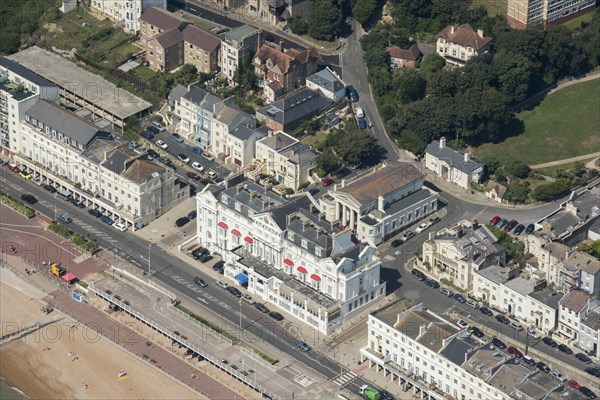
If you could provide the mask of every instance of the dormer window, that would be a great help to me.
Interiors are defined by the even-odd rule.
[[[226,195],[222,195],[222,203],[227,204],[228,204],[228,196]]]
[[[308,245],[308,244],[307,240],[303,239],[302,238],[301,245],[304,249],[307,249]]]
[[[62,141],[63,139],[63,134],[61,133],[58,134],[58,139]],[[54,136],[55,132],[53,129],[53,134]]]
[[[294,236],[295,237],[293,232],[289,231],[288,234],[289,241],[290,240],[294,240]]]
[[[30,116],[29,115],[25,115],[25,120],[28,122],[30,122]]]
[[[48,134],[50,134],[51,129],[49,128],[51,127],[46,126],[45,128],[45,132]]]

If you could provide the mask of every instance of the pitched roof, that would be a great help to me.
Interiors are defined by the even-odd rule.
[[[407,49],[404,49],[396,47],[389,47],[386,49],[389,56],[393,58],[416,61],[421,55],[421,53],[417,45],[418,44],[414,44]]]
[[[328,106],[332,104],[331,100],[325,97],[319,92],[311,90],[305,87],[301,87],[283,96],[274,102],[257,110],[257,113],[265,116],[277,122],[284,124],[284,129],[295,124],[298,120],[312,116],[325,110]]]
[[[178,18],[173,14],[165,10],[152,6],[147,9],[139,18],[140,22],[145,22],[154,26],[162,30],[169,30],[178,27],[183,21]]]
[[[321,87],[334,93],[344,88],[344,84],[338,76],[328,67],[311,75],[306,78],[307,82],[311,82]]]
[[[249,139],[255,134],[257,134],[259,138],[263,137],[265,135],[264,134],[252,128],[250,128],[244,125],[238,125],[234,130],[230,132],[231,135],[241,140],[245,141]]]
[[[432,141],[426,149],[426,153],[429,154],[438,159],[442,159],[455,168],[466,173],[471,173],[476,169],[483,166],[484,164],[471,157],[466,162],[464,159],[464,151],[455,150],[447,146],[448,145],[440,146],[439,141]]]
[[[185,41],[211,53],[220,46],[221,42],[220,38],[216,36],[211,33],[192,25],[187,25],[183,30],[183,37]]]
[[[152,39],[155,39],[161,46],[161,47],[166,49],[171,47],[182,42],[184,38],[182,32],[177,28],[166,31],[154,36]]]
[[[560,304],[566,308],[573,311],[573,312],[577,313],[581,312],[584,307],[588,304],[588,301],[592,298],[589,294],[582,290],[573,290],[560,300]]]
[[[318,52],[313,49],[308,49],[300,50],[292,48],[286,51],[282,51],[278,48],[265,44],[257,50],[253,60],[260,59],[260,64],[253,62],[255,66],[264,69],[278,68],[281,73],[286,74],[289,70],[291,65],[295,62],[303,65],[312,59],[316,60],[320,57]],[[268,68],[266,64],[269,59],[273,66]]]
[[[470,47],[476,50],[479,50],[488,44],[493,39],[490,37],[480,36],[478,32],[475,32],[469,23],[461,25],[449,25],[438,34],[438,37],[442,38],[450,42],[456,43],[463,46]]]
[[[298,142],[298,140],[292,137],[284,132],[277,132],[273,134],[262,139],[260,142],[266,146],[276,151],[282,150]]]
[[[353,196],[360,204],[364,205],[376,200],[381,195],[387,194],[423,177],[422,173],[410,163],[396,162],[398,163],[392,163],[339,189],[338,192],[347,193]]]
[[[567,252],[569,251],[569,247],[561,243],[557,242],[550,242],[545,245],[544,248],[548,250],[552,256],[562,261],[564,261],[566,257]]]
[[[591,275],[596,275],[600,270],[600,260],[593,256],[589,254],[585,253],[581,251],[575,251],[570,255],[568,255],[564,263],[573,268],[584,271]]]
[[[123,174],[124,177],[129,179],[137,183],[143,183],[147,181],[152,178],[152,174],[156,172],[160,174],[165,172],[167,170],[165,168],[159,165],[154,163],[147,160],[142,160],[138,159],[133,162],[129,167]]]
[[[495,182],[491,181],[489,181],[486,187],[486,192],[492,191],[493,189],[500,198],[504,198],[506,193],[507,193],[507,188],[504,186]]]

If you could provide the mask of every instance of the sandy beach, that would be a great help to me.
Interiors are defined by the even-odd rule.
[[[63,399],[67,398],[88,399],[185,399],[200,398],[196,393],[182,386],[104,339],[97,337],[93,332],[66,318],[39,330],[36,334],[32,334],[23,339],[14,341],[0,348],[0,376],[4,377],[9,385],[17,387],[34,399]],[[12,331],[17,327],[37,321],[43,321],[59,315],[56,311],[47,316],[39,310],[43,304],[4,283],[0,283],[0,321],[3,334]],[[123,380],[117,379],[121,372],[126,373],[128,378]]]

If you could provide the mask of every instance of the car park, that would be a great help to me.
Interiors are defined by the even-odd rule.
[[[32,178],[31,174],[27,171],[23,170],[24,171],[20,171],[19,175],[24,179],[26,180],[30,180]]]
[[[508,318],[501,314],[497,314],[496,316],[496,320],[499,322],[504,324],[507,325],[511,322],[510,321]]]
[[[518,236],[525,230],[525,226],[522,224],[518,224],[515,228],[513,233]]]
[[[184,141],[184,140],[180,135],[176,133],[173,133],[170,135],[172,139],[179,143],[183,143]]]
[[[467,300],[461,295],[462,294],[457,293],[453,296],[454,299],[460,303],[466,303]]]
[[[483,330],[482,332],[478,327],[472,326],[469,329],[469,331],[472,335],[477,337],[478,338],[483,338],[484,336]]]
[[[268,313],[270,312],[269,308],[267,308],[264,304],[260,303],[255,303],[255,307],[260,311],[263,313]]]
[[[535,231],[535,227],[534,224],[530,224],[526,227],[525,232],[527,234],[531,234]]]
[[[143,130],[145,131],[140,132],[140,136],[149,140],[155,139],[154,138],[154,134],[151,132],[147,130]]]
[[[564,344],[560,344],[558,347],[558,349],[562,352],[566,354],[573,354],[573,353],[572,349],[568,346]]]
[[[59,216],[58,214],[58,219],[60,222],[67,223],[71,223],[73,221],[68,214],[60,214]]]
[[[543,372],[548,373],[550,372],[550,368],[543,362],[539,361],[536,366],[539,370]]]
[[[501,217],[499,216],[494,216],[494,217],[490,219],[490,225],[495,226],[501,219]]]
[[[201,172],[204,171],[204,168],[199,162],[195,161],[191,164],[192,168],[193,168]]]
[[[441,288],[440,291],[443,294],[448,297],[452,297],[454,294],[455,293],[451,290],[447,288]]]
[[[190,158],[186,155],[182,153],[181,152],[178,156],[178,159],[184,163],[188,163],[190,160]]]
[[[477,309],[479,306],[479,302],[476,302],[478,301],[472,299],[468,299],[466,302],[466,305],[472,308]]]
[[[479,308],[479,311],[483,314],[489,316],[493,316],[493,312],[487,307],[485,306],[483,306]]]
[[[537,365],[537,362],[529,356],[525,355],[523,358],[523,363],[527,364],[528,365],[533,367]]]
[[[518,331],[520,331],[524,329],[523,325],[520,323],[516,321],[513,321],[508,325],[512,328]]]
[[[509,232],[518,225],[518,221],[514,220],[511,220],[504,228],[505,231],[508,232]]]
[[[152,126],[158,130],[160,132],[162,132],[166,130],[166,128],[160,123],[156,121],[152,121],[151,123],[151,127]]]
[[[592,363],[592,359],[585,354],[583,353],[577,353],[575,356],[575,358],[587,364],[588,364]]]
[[[305,342],[301,340],[300,340],[296,342],[296,346],[301,350],[306,352],[311,350],[311,346],[309,345]]]
[[[227,290],[227,289],[229,286],[229,284],[223,281],[219,280],[217,281],[216,282],[217,286],[221,287],[222,289]]]
[[[114,221],[110,218],[107,216],[102,216],[101,219],[101,221],[109,225],[113,225]]]
[[[563,374],[557,371],[551,371],[550,374],[552,376],[556,379],[562,382],[566,381],[567,379]]]
[[[194,277],[193,282],[202,287],[206,287],[208,286],[207,282],[203,279],[199,277]]]
[[[193,172],[187,172],[186,175],[189,178],[195,181],[199,181],[201,178],[200,176]]]
[[[23,194],[22,196],[21,194],[21,199],[27,203],[32,205],[33,204],[37,203],[37,198],[31,194]]]
[[[462,328],[466,328],[468,327],[468,323],[465,321],[461,319],[462,320],[457,321],[457,325]]]
[[[426,230],[426,229],[430,227],[430,223],[428,222],[423,222],[417,227],[415,231],[417,234],[422,232]]]
[[[251,296],[247,294],[246,294],[242,296],[242,300],[251,305],[255,304],[255,302]]]
[[[506,349],[507,347],[505,343],[501,340],[495,337],[492,340],[492,344],[500,349]]]
[[[558,347],[558,343],[554,341],[554,340],[549,337],[544,337],[542,340],[544,343],[552,347]]]
[[[568,386],[569,386],[574,389],[578,390],[582,387],[581,386],[578,382],[573,379],[569,379],[567,382]]]
[[[402,241],[404,240],[398,239],[391,241],[391,247],[395,247],[394,248],[398,247],[405,242]]]
[[[90,209],[89,211],[88,209],[88,214],[92,215],[93,217],[98,218],[102,217],[102,213],[100,212],[96,209]]]
[[[512,346],[511,346],[507,348],[507,352],[511,355],[517,358],[522,358],[523,356],[523,354],[516,348]]]
[[[191,221],[190,220],[190,219],[186,217],[180,217],[180,218],[176,220],[175,225],[177,227],[182,227]]]
[[[508,220],[506,219],[501,219],[496,225],[497,228],[501,228],[505,226],[507,223],[508,225]]]
[[[430,287],[435,289],[440,287],[440,285],[436,280],[432,279],[427,279],[425,282],[426,285]]]
[[[114,228],[118,230],[119,231],[124,232],[128,229],[127,228],[125,224],[118,223],[116,223],[112,225],[113,227]]]
[[[270,311],[269,314],[270,317],[278,321],[280,321],[284,320],[284,316],[281,314],[275,311]]]
[[[163,149],[167,149],[168,147],[168,146],[165,142],[161,140],[157,140],[155,144],[159,147]]]
[[[57,191],[57,189],[53,186],[49,184],[45,184],[43,187],[43,188],[51,193],[56,193]]]
[[[238,298],[242,297],[242,293],[240,290],[233,286],[228,286],[227,290],[233,295]]]
[[[581,386],[579,390],[581,393],[590,399],[596,399],[597,396],[596,395],[592,390],[584,386]]]

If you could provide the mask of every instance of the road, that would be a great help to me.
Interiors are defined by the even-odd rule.
[[[113,265],[120,265],[126,262],[144,271],[148,271],[148,254],[151,260],[150,271],[152,278],[173,290],[180,299],[186,299],[205,309],[207,313],[215,313],[235,326],[239,325],[239,300],[228,294],[212,283],[214,279],[198,270],[192,263],[197,262],[190,258],[190,263],[185,263],[174,257],[158,245],[152,245],[144,240],[127,232],[120,232],[88,214],[88,209],[80,209],[67,202],[58,199],[52,194],[29,181],[25,181],[16,174],[9,172],[6,167],[0,167],[0,180],[3,190],[16,198],[25,193],[32,193],[39,201],[32,207],[43,214],[53,218],[55,211],[59,214],[65,212],[72,216],[73,222],[68,226],[73,232],[91,236],[106,252],[104,258]],[[298,352],[295,348],[295,338],[287,331],[273,331],[273,321],[253,307],[243,303],[242,323],[243,327],[258,326],[262,332],[274,332],[268,336],[269,343],[280,351],[331,379],[348,370],[335,362],[314,351],[306,352]],[[208,287],[200,289],[191,282],[196,275],[210,283]],[[348,386],[352,390],[358,390],[361,385],[369,383],[360,378]],[[305,337],[313,332],[299,332],[298,337]],[[209,299],[203,301],[198,298]]]

